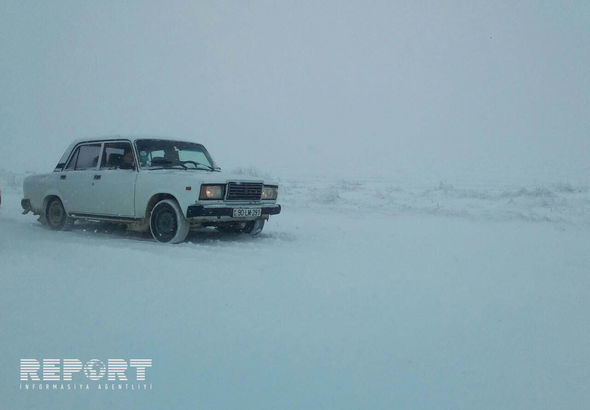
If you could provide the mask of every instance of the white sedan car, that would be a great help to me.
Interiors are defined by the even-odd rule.
[[[55,230],[64,229],[78,219],[121,222],[134,231],[150,231],[156,241],[176,243],[184,241],[191,228],[214,226],[220,230],[258,234],[270,216],[280,213],[281,207],[276,202],[279,185],[254,178],[235,177],[221,172],[204,146],[193,142],[155,138],[106,138],[76,141],[70,145],[52,173],[26,177],[23,186],[24,197],[21,203],[25,213],[32,212],[40,216],[39,220]]]

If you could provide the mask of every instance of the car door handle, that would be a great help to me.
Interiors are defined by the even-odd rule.
[[[94,175],[94,180],[100,180],[101,179],[101,175]]]
[[[66,179],[66,175],[61,175],[60,178],[61,180],[65,180]]]

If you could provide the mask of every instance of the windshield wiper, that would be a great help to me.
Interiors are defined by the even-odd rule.
[[[186,160],[188,161],[179,161],[184,167],[184,164],[189,163],[193,165],[195,167],[190,169],[200,169],[197,167],[201,166],[204,167],[208,170],[210,171],[214,171],[215,169],[215,168],[209,165],[205,164],[190,160]]]
[[[183,167],[180,165],[168,165],[166,166],[151,166],[146,169],[153,170],[172,169],[189,169],[185,167]]]
[[[171,168],[180,166],[184,169],[188,169],[183,163],[182,161],[173,161],[168,159],[162,158],[154,158],[151,162],[151,167],[158,167],[164,169],[169,169]]]

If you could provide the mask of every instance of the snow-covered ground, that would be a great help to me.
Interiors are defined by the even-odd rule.
[[[2,202],[0,209],[0,301],[2,338],[0,408],[93,408],[300,409],[315,408],[352,409],[431,408],[444,409],[586,409],[590,400],[590,194],[588,185],[564,183],[525,185],[491,184],[409,184],[391,179],[285,178],[281,181],[282,214],[272,218],[259,237],[210,233],[191,234],[186,244],[161,245],[142,235],[125,233],[113,227],[82,226],[66,233],[45,230],[31,215],[20,215],[20,175],[1,174]],[[18,359],[27,358],[154,358],[149,374],[154,390],[145,392],[62,392],[58,391],[24,392],[19,390]]]

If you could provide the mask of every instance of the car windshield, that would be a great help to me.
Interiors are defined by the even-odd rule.
[[[203,169],[211,171],[217,170],[213,160],[203,145],[189,142],[151,139],[143,139],[135,141],[139,159],[140,167],[150,169]]]

